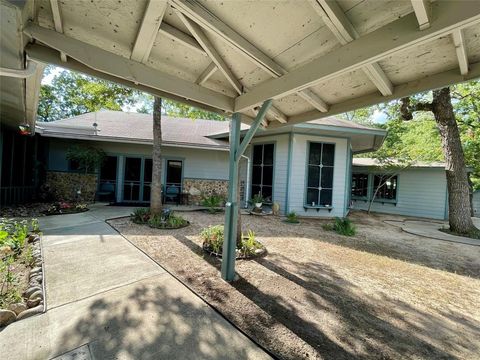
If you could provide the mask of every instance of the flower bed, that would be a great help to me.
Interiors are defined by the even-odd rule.
[[[43,268],[38,222],[35,218],[29,222],[27,220],[19,221],[10,220],[2,218],[0,222],[0,328],[16,321],[40,313],[44,311]]]
[[[44,213],[46,215],[57,215],[72,214],[84,212],[89,210],[86,204],[82,203],[59,202],[55,203],[47,209]]]
[[[203,250],[213,256],[221,258],[222,257],[224,238],[224,226],[220,225],[216,225],[214,226],[210,226],[202,230],[201,235],[203,242],[202,246]],[[250,230],[245,237],[242,233],[241,243],[237,243],[236,254],[236,259],[248,259],[261,256],[266,254],[266,248],[260,241],[256,240],[254,232]]]
[[[131,215],[131,219],[134,223],[147,225],[153,228],[160,229],[170,230],[175,229],[179,229],[187,226],[191,223],[180,216],[175,214],[170,209],[166,208],[159,214],[151,215],[149,208],[141,208],[134,211]]]

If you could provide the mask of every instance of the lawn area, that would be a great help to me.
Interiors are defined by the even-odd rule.
[[[127,218],[113,220],[109,223],[120,231],[124,236],[187,284],[249,335],[283,359],[412,358],[427,358],[431,359],[454,358],[477,359],[480,348],[480,247],[433,240],[404,233],[401,229],[383,223],[383,219],[403,219],[399,217],[353,213],[351,218],[357,226],[357,236],[345,237],[322,229],[323,220],[303,220],[301,225],[285,224],[280,218],[247,216],[242,217],[244,229],[252,229],[268,249],[268,254],[260,259],[237,261],[238,280],[230,285],[219,278],[220,261],[203,253],[199,233],[205,226],[223,223],[223,214],[214,215],[198,212],[186,212],[181,215],[191,222],[190,226],[177,230],[160,230],[134,224]]]

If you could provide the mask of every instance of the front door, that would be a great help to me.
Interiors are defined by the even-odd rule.
[[[136,202],[140,201],[141,178],[142,172],[142,165],[143,159],[134,157],[126,157],[125,160],[124,183],[123,188],[123,201],[128,202]]]
[[[182,182],[182,176],[183,162],[180,160],[167,160],[166,163],[166,187],[177,187],[181,192]]]

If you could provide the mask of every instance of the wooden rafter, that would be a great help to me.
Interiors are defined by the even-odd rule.
[[[354,40],[359,38],[359,35],[352,24],[336,1],[318,0],[308,0],[312,6],[322,18],[324,22],[336,37],[342,45],[352,42]],[[383,95],[386,96],[391,95],[393,90],[393,85],[379,65],[376,63],[365,65],[362,69],[367,76]]]
[[[217,68],[216,64],[213,62],[211,62],[205,69],[197,79],[196,82],[196,84],[202,85],[216,72]]]
[[[242,86],[236,77],[220,55],[215,48],[206,35],[200,27],[200,26],[184,16],[181,12],[177,11],[178,16],[194,37],[202,47],[212,61],[236,91],[238,94],[242,94],[243,90]]]
[[[58,33],[36,25],[30,24],[24,29],[24,33],[30,37],[37,40],[58,51],[62,51],[72,58],[99,72],[103,72],[109,75],[137,84],[143,85],[146,89],[150,88],[162,91],[181,98],[190,99],[196,102],[229,112],[233,112],[233,98],[164,72],[152,68],[146,65],[115,54],[73,38]],[[39,61],[43,61],[40,55],[36,55]]]
[[[273,60],[230,27],[207,10],[195,0],[186,1],[184,0],[171,0],[173,6],[180,12],[201,26],[217,35],[233,48],[245,56],[252,62],[259,67],[275,78],[277,78],[287,73],[287,71]],[[328,111],[328,105],[317,95],[310,91],[301,96],[316,108],[321,111]],[[311,100],[315,98],[315,102]]]
[[[60,9],[58,2],[58,0],[50,0],[50,2],[54,24],[55,30],[59,33],[63,34],[63,26]],[[66,54],[62,52],[61,51],[60,56],[62,61],[65,62],[67,61]]]
[[[465,75],[469,72],[468,58],[465,41],[462,29],[455,29],[452,34],[453,40],[456,50],[457,57],[461,74]]]
[[[411,0],[412,4],[416,17],[418,21],[419,29],[423,30],[429,27],[430,25],[430,5],[429,0]]]
[[[442,1],[431,4],[435,20],[430,27],[422,31],[418,31],[416,18],[414,14],[407,15],[349,43],[338,49],[314,60],[294,70],[278,79],[271,79],[260,84],[251,91],[236,98],[235,103],[235,111],[241,111],[254,107],[268,99],[277,99],[299,91],[326,80],[334,78],[390,56],[395,53],[433,40],[452,33],[455,29],[465,28],[480,22],[480,1],[463,2],[461,8],[453,2]]]
[[[138,31],[135,43],[132,50],[131,59],[139,62],[146,63],[148,59],[157,35],[167,7],[167,1],[155,0],[149,0],[145,10],[143,18]]]
[[[203,49],[197,41],[193,37],[174,27],[170,25],[163,21],[160,26],[159,32],[174,41],[176,41],[189,48],[200,53],[205,56],[208,56]]]

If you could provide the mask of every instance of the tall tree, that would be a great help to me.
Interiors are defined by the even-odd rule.
[[[128,106],[133,106],[136,100],[135,95],[138,91],[107,81],[98,79],[78,73],[66,70],[59,70],[48,83],[43,83],[40,90],[40,97],[37,115],[39,121],[53,121],[103,109],[114,110],[120,110]],[[47,74],[53,74],[52,68],[48,68]]]
[[[449,206],[449,222],[451,231],[458,234],[480,236],[480,231],[474,227],[471,217],[470,188],[463,150],[459,132],[453,109],[449,86],[441,89],[433,91],[433,97],[432,101],[419,100],[404,97],[401,101],[400,111],[402,116],[405,120],[413,120],[413,112],[420,111],[429,111],[433,113],[436,122],[440,133],[443,151],[445,159]]]
[[[162,169],[161,146],[162,140],[161,119],[162,103],[162,99],[158,97],[154,97],[153,114],[153,138],[152,161],[152,175],[151,190],[150,213],[154,215],[156,214],[160,214],[162,209],[162,183],[161,185]]]

